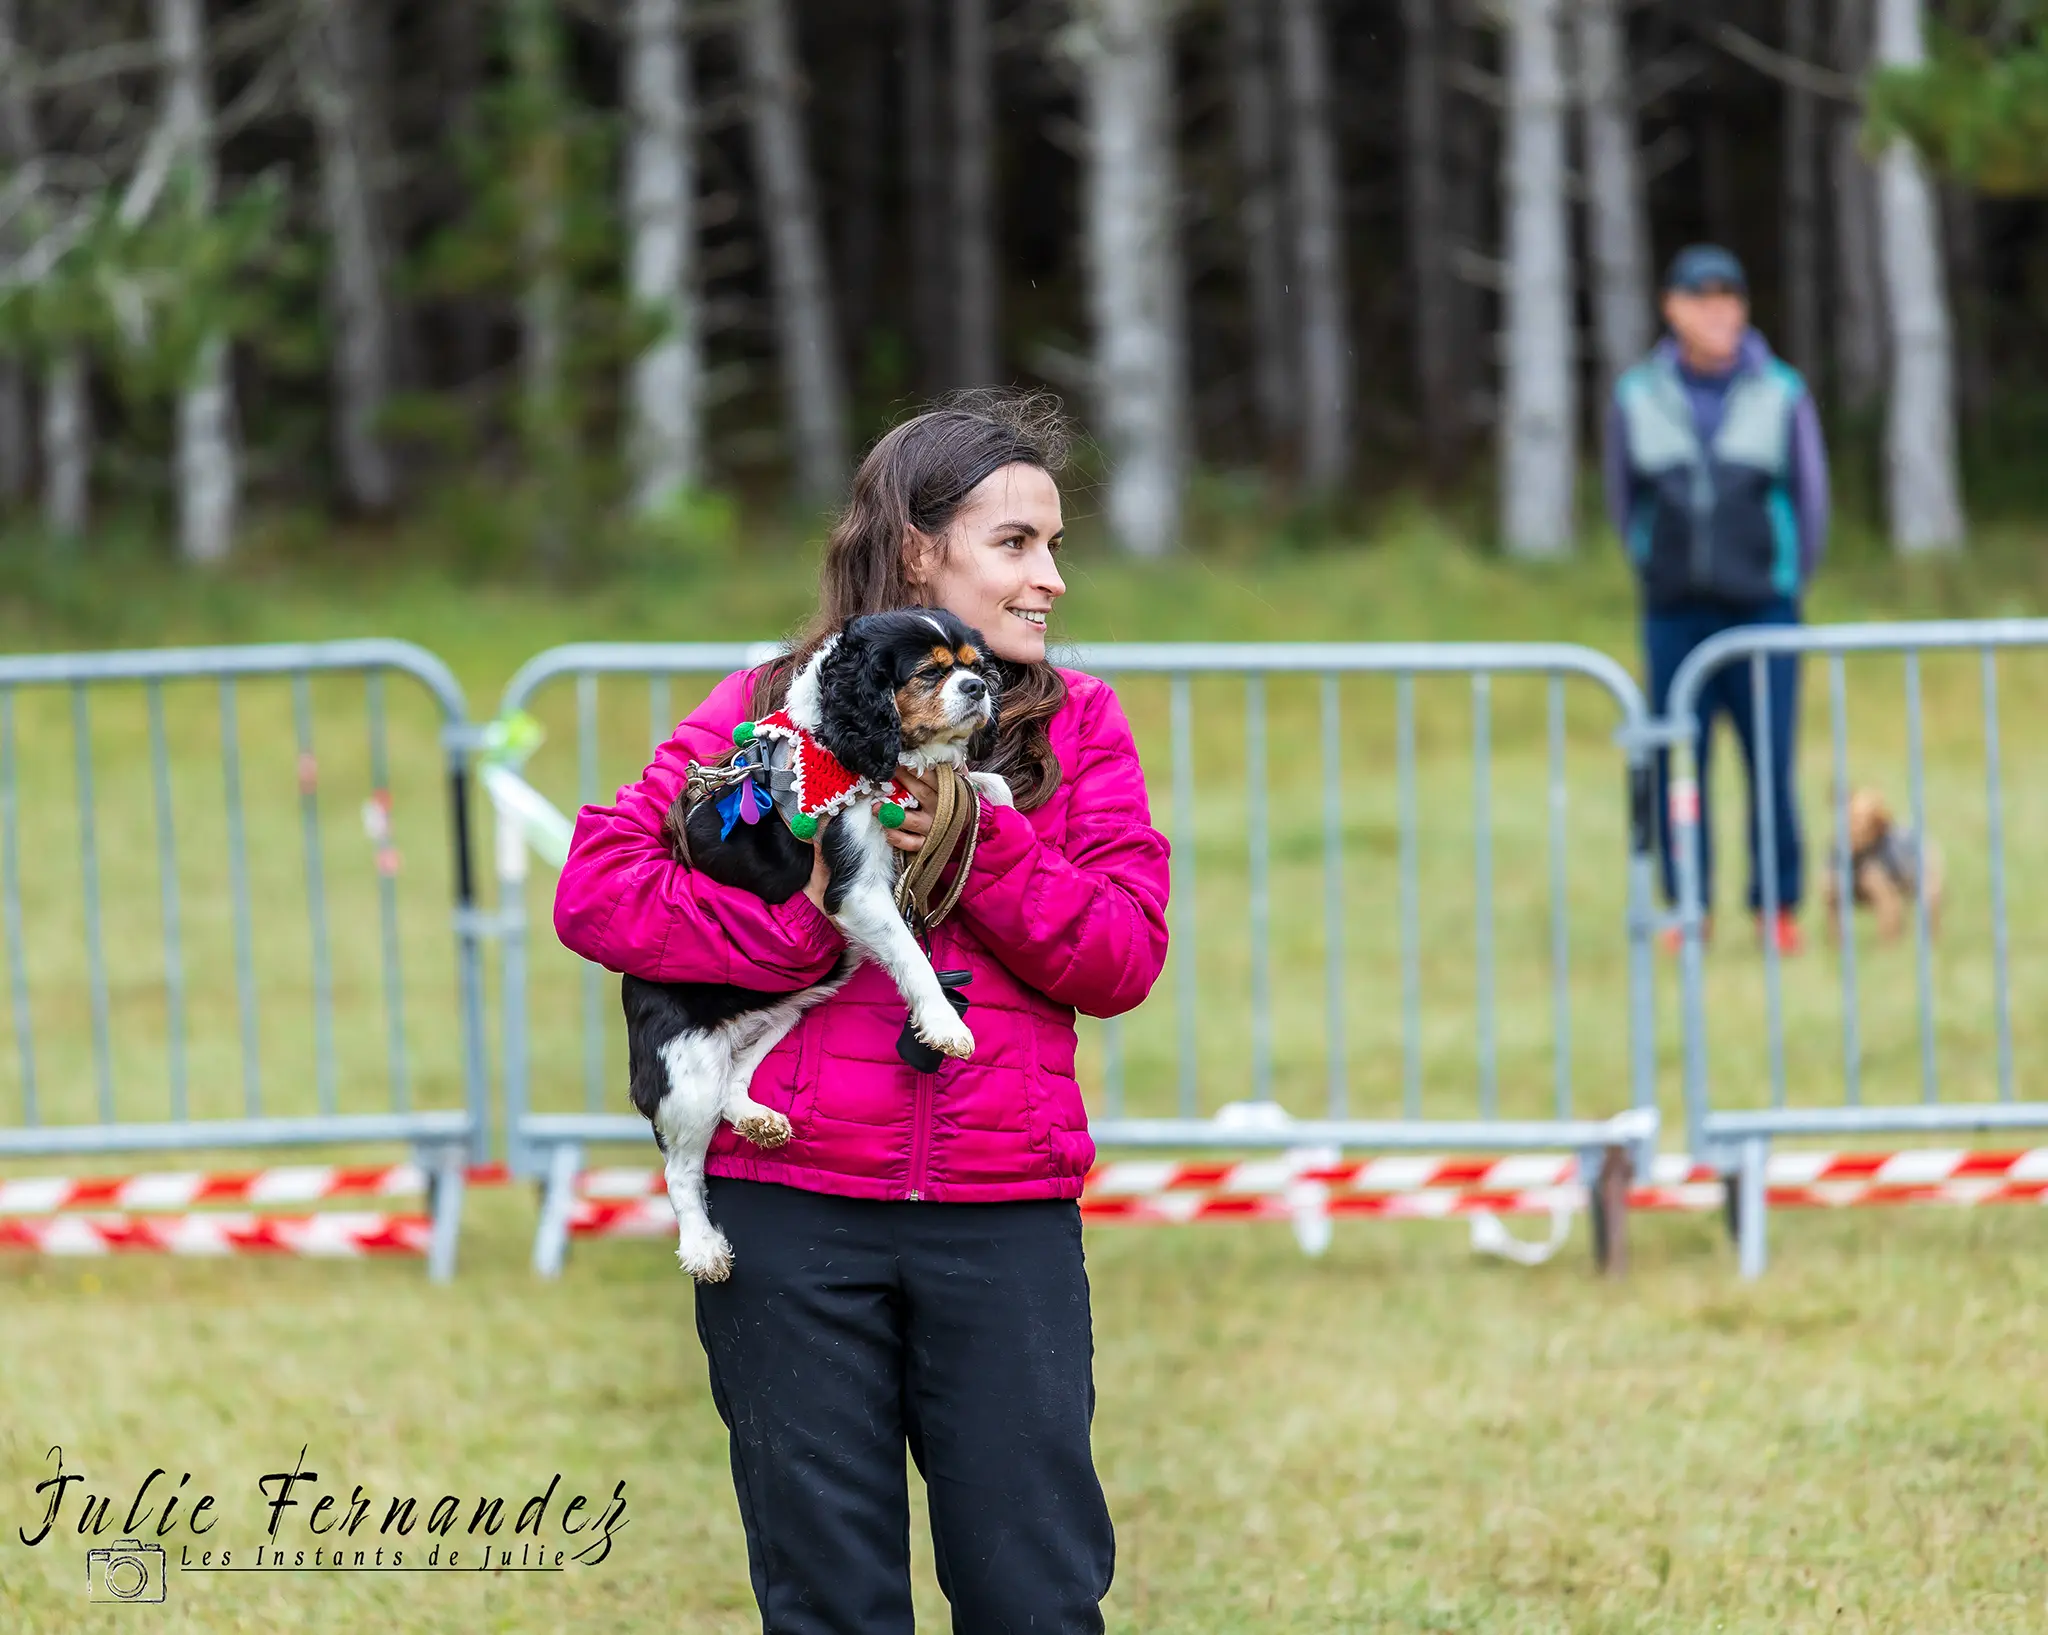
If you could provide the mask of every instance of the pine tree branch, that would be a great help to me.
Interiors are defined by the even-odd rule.
[[[1680,48],[1668,52],[1645,65],[1631,76],[1629,91],[1632,104],[1638,112],[1653,105],[1665,96],[1706,72],[1710,61],[1702,52],[1689,48]]]
[[[121,41],[89,49],[22,73],[22,82],[31,92],[43,92],[73,88],[123,74],[148,72],[161,64],[161,53],[154,41]]]
[[[141,224],[152,212],[166,185],[181,148],[183,132],[170,119],[160,119],[152,130],[141,159],[116,211],[116,220],[124,228],[131,229]]]
[[[1444,75],[1445,83],[1452,89],[1470,96],[1494,109],[1504,109],[1507,102],[1506,88],[1501,77],[1463,59],[1447,64]]]
[[[13,261],[0,270],[0,292],[40,283],[48,278],[62,259],[83,240],[90,228],[95,212],[90,206],[79,206],[57,226],[46,233]]]
[[[1864,97],[1857,80],[1827,67],[1790,56],[1727,22],[1704,22],[1680,6],[1668,6],[1666,11],[1692,32],[1736,60],[1778,82],[1839,103],[1860,108]]]
[[[260,120],[276,106],[293,77],[294,65],[290,53],[280,52],[269,60],[240,95],[219,114],[215,122],[215,140],[225,140]]]

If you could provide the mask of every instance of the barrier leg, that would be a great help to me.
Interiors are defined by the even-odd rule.
[[[550,1147],[543,1186],[542,1205],[533,1251],[532,1268],[540,1277],[552,1279],[559,1276],[565,1259],[575,1195],[575,1183],[582,1166],[582,1149],[576,1142],[563,1142]]]
[[[462,1148],[444,1147],[435,1152],[430,1172],[431,1231],[428,1258],[428,1274],[431,1282],[444,1283],[452,1279],[456,1265],[465,1181],[465,1152]]]
[[[1766,1211],[1767,1207],[1766,1175],[1769,1143],[1761,1137],[1746,1137],[1741,1141],[1737,1177],[1736,1226],[1739,1272],[1744,1279],[1757,1279],[1763,1274],[1767,1261]]]
[[[1592,1213],[1594,1254],[1597,1269],[1610,1276],[1624,1276],[1627,1269],[1627,1237],[1628,1197],[1634,1171],[1627,1145],[1611,1145],[1600,1151],[1598,1168],[1589,1191]]]

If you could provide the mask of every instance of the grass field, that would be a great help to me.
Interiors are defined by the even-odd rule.
[[[1132,1631],[2029,1631],[2048,1621],[2045,1223],[2032,1211],[1802,1218],[1769,1281],[1741,1287],[1707,1223],[1641,1223],[1634,1276],[1622,1286],[1597,1283],[1574,1254],[1533,1273],[1475,1263],[1455,1227],[1343,1227],[1324,1261],[1304,1261],[1282,1229],[1101,1230],[1089,1239],[1097,1321],[1097,1446],[1121,1540],[1111,1627]],[[0,1261],[8,1365],[0,1377],[0,1626],[25,1635],[66,1635],[118,1621],[164,1631],[742,1631],[752,1626],[742,1547],[684,1286],[657,1244],[586,1247],[559,1286],[536,1287],[523,1268],[524,1206],[502,1198],[484,1210],[453,1292],[432,1291],[414,1266],[120,1261],[101,1266]],[[602,1494],[624,1479],[630,1509],[609,1563],[562,1577],[173,1577],[164,1608],[86,1616],[82,1543],[66,1527],[31,1552],[13,1530],[37,1527],[49,1444],[122,1498],[157,1464],[219,1495],[218,1544],[262,1542],[261,1474],[289,1467],[302,1444],[325,1483],[389,1494],[526,1497],[562,1471],[566,1490]],[[946,1627],[918,1530],[923,1626]]]
[[[1320,1263],[1268,1228],[1094,1233],[1101,1460],[1121,1535],[1113,1627],[1134,1630],[2025,1630],[2048,1625],[2048,1543],[2042,1532],[2044,1221],[2023,1210],[1783,1218],[1771,1278],[1743,1289],[1707,1221],[1640,1222],[1631,1280],[1597,1284],[1576,1252],[1535,1273],[1475,1263],[1457,1227],[1346,1226]],[[432,1291],[415,1265],[0,1262],[0,1628],[80,1629],[82,1544],[65,1533],[30,1551],[47,1447],[124,1496],[157,1464],[219,1494],[222,1544],[255,1544],[264,1519],[254,1480],[296,1454],[374,1495],[502,1494],[627,1487],[631,1523],[604,1567],[556,1577],[175,1578],[161,1614],[114,1614],[168,1629],[747,1629],[752,1619],[721,1446],[681,1283],[658,1245],[591,1246],[548,1288],[524,1272],[529,1197],[476,1197],[458,1284]],[[0,606],[0,645],[39,648],[386,634],[418,639],[453,664],[481,715],[520,660],[565,639],[772,635],[802,611],[805,558],[765,544],[741,572],[550,589],[462,582],[383,546],[345,573],[256,563],[214,582],[129,564],[118,600],[79,569],[53,570]],[[1508,569],[1409,518],[1371,548],[1260,558],[1224,550],[1158,570],[1077,555],[1070,638],[1569,638],[1632,660],[1629,586],[1610,558],[1546,572]],[[69,698],[20,695],[16,710],[25,906],[41,1117],[95,1116]],[[1539,1112],[1556,1098],[1542,682],[1496,687],[1493,720],[1501,1111]],[[239,696],[264,1106],[312,1109],[304,832],[289,691],[249,686]],[[130,1118],[167,1110],[156,839],[141,698],[108,695],[91,716],[118,1110]],[[1424,1108],[1464,1116],[1475,1110],[1470,689],[1445,682],[1418,689]],[[1402,1102],[1390,686],[1345,688],[1346,1081],[1355,1111],[1396,1112]],[[1944,1091],[1985,1097],[1995,1080],[1975,661],[1927,666],[1930,826],[1950,856],[1950,910],[1935,968]],[[1624,1103],[1619,770],[1602,701],[1575,691],[1566,709],[1572,1097],[1587,1112]],[[245,1106],[215,695],[169,689],[166,715],[193,1005],[188,1052],[192,1110],[228,1114]],[[330,901],[339,1105],[378,1106],[388,1094],[376,879],[357,809],[371,782],[359,685],[314,686],[320,860]],[[1248,1087],[1242,696],[1225,681],[1198,687],[1194,845],[1202,1104]],[[1327,1094],[1316,691],[1272,686],[1274,892],[1277,1015],[1276,1086],[1301,1111]],[[445,858],[431,714],[393,685],[391,741],[411,1094],[427,1105],[456,1101]],[[2017,1061],[2026,1095],[2048,1011],[2048,950],[2032,910],[2048,888],[2038,660],[2003,672]],[[1815,599],[1816,618],[2030,612],[2048,604],[2048,567],[2034,537],[1992,537],[1973,562],[1906,573],[1852,552]],[[1863,945],[1866,1094],[1917,1096],[1918,1030],[1910,952]],[[1711,965],[1717,1097],[1763,1099],[1759,959],[1725,932]],[[1817,941],[1787,976],[1788,1061],[1795,1100],[1839,1096],[1837,967]],[[536,1087],[545,1106],[582,1103],[579,982],[543,947],[536,967]],[[1905,797],[1897,663],[1850,669],[1855,775]],[[1165,1110],[1174,1095],[1172,970],[1125,1037],[1132,1110]],[[605,690],[598,789],[634,774],[648,734],[646,691]],[[553,735],[533,776],[566,804],[579,783],[566,688],[541,704]],[[1825,688],[1809,686],[1804,771],[1813,852],[1825,846]],[[1164,810],[1165,690],[1134,681],[1123,688]],[[0,1118],[16,1120],[23,1089],[11,1015],[0,1021]],[[1660,976],[1660,1091],[1677,1111],[1669,971]],[[1737,777],[1722,777],[1724,858],[1737,862]],[[1724,867],[1720,902],[1732,922],[1741,868]],[[926,1621],[944,1627],[935,1589],[920,1569]]]

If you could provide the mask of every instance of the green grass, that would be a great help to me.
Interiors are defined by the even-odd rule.
[[[1098,1324],[1099,1454],[1122,1538],[1112,1626],[1132,1630],[2029,1630],[2048,1617],[2041,1530],[2043,1222],[2021,1211],[1781,1217],[1771,1278],[1743,1289],[1710,1222],[1642,1221],[1628,1283],[1598,1284],[1575,1254],[1534,1273],[1474,1263],[1456,1227],[1345,1225],[1320,1263],[1265,1227],[1093,1234]],[[220,1493],[223,1542],[256,1541],[256,1478],[297,1451],[375,1492],[527,1494],[555,1471],[586,1492],[626,1479],[633,1522],[606,1568],[558,1579],[177,1579],[159,1628],[744,1630],[752,1621],[728,1484],[682,1283],[657,1245],[588,1246],[548,1288],[524,1271],[529,1196],[477,1197],[458,1284],[433,1291],[413,1264],[0,1261],[1,1628],[79,1628],[80,1542],[21,1548],[52,1442],[96,1480],[130,1487],[158,1463]],[[43,648],[387,634],[417,639],[453,663],[481,716],[520,660],[561,640],[772,635],[802,614],[809,557],[771,537],[731,565],[552,587],[462,579],[420,540],[351,541],[348,565],[294,566],[278,547],[212,580],[170,574],[130,547],[65,565],[17,555],[0,568],[0,645]],[[1417,516],[1394,516],[1365,547],[1259,555],[1232,541],[1160,568],[1076,548],[1064,634],[1072,638],[1568,639],[1634,660],[1630,587],[1609,554],[1553,570],[1509,569]],[[28,968],[43,1118],[95,1116],[69,697],[22,694],[15,702]],[[1423,1108],[1450,1117],[1477,1109],[1470,687],[1449,680],[1417,686]],[[1544,683],[1500,681],[1492,702],[1500,1110],[1540,1113],[1555,1100]],[[138,693],[94,697],[92,753],[118,1111],[147,1118],[168,1110],[159,892],[145,718]],[[253,682],[239,691],[263,1104],[281,1112],[315,1107],[303,829],[289,691]],[[1343,689],[1346,1082],[1354,1111],[1398,1112],[1403,1083],[1391,684],[1361,679]],[[1604,701],[1576,687],[1565,698],[1572,1096],[1588,1112],[1626,1102],[1619,765]],[[1993,1093],[1989,920],[1974,659],[1927,663],[1930,825],[1950,859],[1949,914],[1935,958],[1939,1057],[1948,1095]],[[1210,1108],[1249,1089],[1242,692],[1222,679],[1197,686],[1193,845],[1200,1102]],[[166,689],[188,973],[192,1110],[217,1116],[243,1107],[217,697],[206,687]],[[371,782],[359,683],[313,686],[320,846],[333,938],[338,1104],[376,1107],[388,1096],[377,881],[359,812]],[[1327,1095],[1318,703],[1313,681],[1270,686],[1277,1090],[1304,1112]],[[395,899],[416,1100],[457,1101],[444,823],[431,712],[394,680],[389,744],[402,865]],[[1987,539],[1970,562],[1899,570],[1853,539],[1815,601],[1818,619],[2032,612],[2048,604],[2048,553],[2019,531]],[[2048,1005],[2048,951],[2030,908],[2048,888],[2035,659],[2003,670],[2018,1093],[2031,1095]],[[1723,933],[1710,964],[1717,1100],[1736,1105],[1766,1096],[1760,961],[1737,925],[1739,777],[1722,761]],[[1916,1097],[1919,1049],[1910,948],[1861,943],[1866,1094]],[[1818,939],[1785,986],[1791,1095],[1806,1102],[1839,1096],[1837,967]],[[542,1106],[582,1104],[581,984],[542,936],[535,968],[536,1092]],[[1897,661],[1849,667],[1854,775],[1906,798]],[[1163,1112],[1175,1094],[1173,968],[1124,1034],[1128,1107]],[[649,696],[623,681],[600,692],[599,790],[635,775],[646,750]],[[532,775],[563,803],[577,798],[573,688],[537,701],[553,733]],[[1803,773],[1813,852],[1825,847],[1826,687],[1810,676]],[[1122,686],[1165,818],[1169,738],[1164,687]],[[1660,1091],[1676,1113],[1674,994],[1660,969]],[[18,1040],[0,1004],[0,1118],[19,1118]],[[1090,1028],[1083,1075],[1100,1103],[1100,1035]],[[608,1105],[623,1106],[615,1058],[598,1080]],[[944,1619],[921,1565],[925,1621]]]
[[[1124,1631],[2027,1631],[2048,1616],[2042,1516],[2048,1298],[2038,1214],[1990,1211],[1808,1217],[1783,1227],[1781,1263],[1762,1285],[1740,1286],[1705,1222],[1642,1221],[1627,1283],[1596,1282],[1575,1253],[1533,1273],[1473,1262],[1456,1227],[1348,1225],[1325,1260],[1306,1262],[1280,1228],[1103,1229],[1089,1238],[1097,1320],[1097,1449],[1121,1544],[1110,1625]],[[40,1518],[33,1491],[53,1442],[101,1489],[130,1490],[157,1464],[218,1495],[218,1545],[261,1543],[265,1514],[255,1478],[290,1464],[303,1443],[324,1483],[390,1494],[526,1497],[562,1471],[565,1492],[606,1493],[625,1480],[629,1522],[605,1566],[560,1577],[175,1577],[159,1613],[107,1613],[166,1631],[741,1631],[755,1627],[721,1442],[681,1280],[665,1250],[649,1243],[584,1247],[559,1285],[535,1286],[523,1267],[524,1202],[502,1197],[481,1211],[461,1280],[442,1294],[406,1264],[0,1261],[8,1365],[0,1377],[0,1624],[23,1635],[63,1635],[92,1626],[79,1599],[84,1544],[67,1530],[29,1552],[12,1531]],[[946,1627],[918,1522],[921,1627]]]

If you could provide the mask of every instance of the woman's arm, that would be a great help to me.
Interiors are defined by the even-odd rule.
[[[1027,816],[1014,810],[984,804],[974,861],[958,912],[1018,980],[1089,1015],[1108,1018],[1132,1009],[1145,998],[1163,967],[1168,942],[1166,908],[1170,885],[1169,847],[1151,824],[1142,771],[1127,721],[1109,685],[1097,682],[1080,731],[1080,753],[1066,781],[1068,800],[1065,843],[1059,850],[1041,841]]]
[[[745,671],[722,682],[658,752],[638,783],[621,790],[612,807],[585,806],[579,814],[555,899],[554,924],[562,944],[589,960],[650,980],[724,983],[761,991],[793,990],[813,983],[829,969],[843,945],[840,935],[810,897],[801,893],[778,906],[703,878],[674,858],[664,831],[666,816],[683,785],[688,761],[710,762],[729,746],[731,728],[745,718],[753,677]]]

